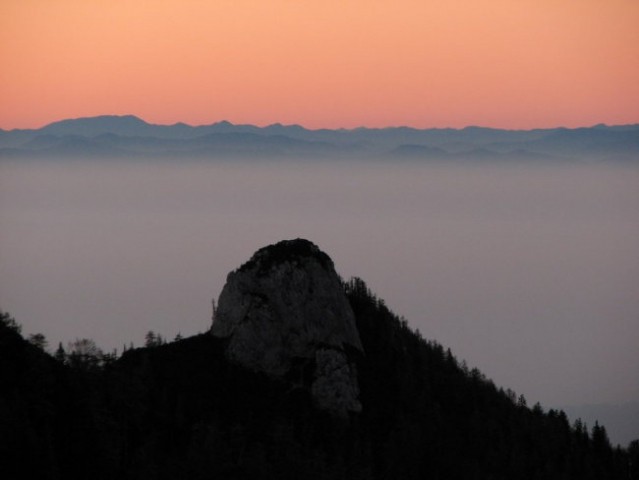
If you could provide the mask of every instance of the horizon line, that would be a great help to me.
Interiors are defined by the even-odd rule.
[[[180,125],[191,128],[206,127],[223,124],[236,127],[254,127],[258,128],[281,127],[295,127],[310,131],[345,131],[368,130],[403,129],[422,130],[455,130],[459,131],[473,128],[491,130],[498,130],[516,132],[563,129],[569,130],[588,129],[599,127],[605,127],[609,128],[635,126],[639,125],[639,121],[632,123],[611,124],[603,122],[593,124],[570,127],[563,125],[559,125],[547,127],[517,128],[511,128],[488,126],[477,124],[470,124],[460,127],[442,126],[420,127],[404,124],[381,126],[375,127],[363,125],[352,127],[327,127],[311,128],[299,123],[284,123],[278,122],[266,124],[250,123],[237,123],[224,119],[209,123],[193,124],[182,121],[178,121],[171,123],[154,123],[134,114],[99,114],[94,115],[63,118],[46,123],[38,127],[16,128],[6,128],[0,127],[0,131],[9,132],[39,130],[64,122],[73,121],[90,120],[102,118],[116,118],[120,119],[131,118],[150,126],[171,127]]]

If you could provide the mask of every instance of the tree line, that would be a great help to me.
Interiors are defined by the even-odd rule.
[[[225,342],[205,333],[168,342],[162,336],[150,331],[143,347],[105,354],[89,339],[76,340],[50,354],[44,336],[22,338],[20,325],[8,313],[0,313],[0,463],[5,478],[93,479],[250,479],[490,479],[639,479],[639,440],[624,448],[612,446],[603,425],[586,426],[580,419],[571,424],[563,411],[528,405],[525,398],[511,390],[500,388],[478,370],[458,361],[450,350],[410,328],[406,320],[395,315],[359,278],[344,283],[345,292],[353,310],[365,353],[349,352],[358,372],[362,412],[344,420],[315,409],[308,388],[248,371],[225,360]]]

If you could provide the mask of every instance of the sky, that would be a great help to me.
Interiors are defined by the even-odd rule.
[[[598,123],[623,124],[639,122],[639,3],[635,0],[430,0],[323,0],[319,1],[255,0],[2,0],[0,8],[0,129],[37,128],[59,119],[108,114],[133,114],[153,123],[208,124],[223,120],[260,125],[276,123],[300,124],[310,128],[345,128],[407,125],[421,128],[477,125],[513,129],[590,126]]]

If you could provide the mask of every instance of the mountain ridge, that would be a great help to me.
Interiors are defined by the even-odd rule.
[[[192,126],[180,122],[170,125],[151,124],[133,115],[105,115],[56,121],[38,129],[0,130],[0,158],[87,156],[153,157],[174,155],[219,158],[227,156],[252,158],[321,156],[329,158],[404,158],[408,156],[416,160],[431,160],[435,158],[447,161],[477,158],[476,152],[484,152],[479,157],[502,159],[513,151],[522,152],[520,159],[561,161],[566,158],[578,159],[588,157],[604,161],[614,160],[635,161],[639,158],[639,124],[609,126],[600,124],[590,127],[511,130],[472,126],[459,129],[447,128],[419,129],[405,126],[381,128],[327,129],[312,130],[299,125],[284,125],[277,123],[262,127],[248,124],[233,124],[225,120],[207,125]],[[248,135],[244,143],[237,135]],[[42,136],[48,139],[48,145],[43,146]],[[109,143],[105,142],[104,135],[109,135]],[[208,137],[208,144],[202,145]]]
[[[460,128],[448,127],[437,127],[421,128],[404,125],[381,127],[370,127],[362,126],[350,128],[341,127],[332,129],[326,128],[311,129],[298,124],[283,124],[278,122],[261,127],[253,124],[235,124],[227,120],[222,120],[208,124],[193,125],[178,121],[172,124],[158,124],[149,122],[134,114],[107,114],[91,116],[67,118],[50,122],[42,127],[30,129],[20,129],[0,130],[5,132],[18,131],[29,131],[46,129],[62,125],[68,125],[87,122],[98,123],[113,121],[133,122],[150,126],[161,127],[185,126],[191,128],[197,128],[214,126],[267,128],[274,127],[289,127],[311,131],[341,131],[374,130],[401,129],[421,131],[455,131],[464,130],[487,131],[526,132],[557,130],[611,129],[628,129],[639,128],[639,123],[629,124],[617,124],[611,125],[604,123],[598,123],[590,126],[568,127],[561,126],[555,127],[538,127],[527,129],[509,129],[476,125],[468,125]]]
[[[451,479],[486,478],[503,479],[639,479],[639,441],[633,441],[626,450],[611,446],[604,426],[595,424],[590,431],[579,419],[571,427],[565,412],[527,405],[525,397],[497,386],[476,369],[470,369],[434,340],[426,340],[375,296],[361,279],[354,278],[340,284],[353,316],[364,354],[352,356],[362,409],[349,409],[346,415],[334,415],[313,400],[312,366],[292,359],[287,373],[276,377],[228,359],[229,339],[205,333],[167,343],[149,334],[145,348],[131,348],[119,356],[101,354],[89,340],[78,340],[65,351],[60,344],[53,357],[42,350],[42,339],[23,340],[15,320],[0,311],[0,461],[8,478],[92,479],[173,479],[178,478],[273,479]],[[235,271],[254,276],[275,274],[285,264],[293,278],[304,261],[333,264],[306,243],[295,242],[276,245]],[[289,288],[297,289],[295,281],[278,293],[291,302]],[[249,303],[264,304],[259,291]],[[252,290],[251,280],[239,279]]]

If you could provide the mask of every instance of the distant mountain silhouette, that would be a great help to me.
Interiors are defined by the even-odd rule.
[[[604,425],[569,424],[565,412],[527,405],[525,398],[495,385],[479,371],[467,367],[435,341],[423,338],[387,308],[359,278],[341,283],[328,256],[310,242],[298,239],[263,248],[228,277],[211,332],[169,342],[149,331],[145,348],[130,348],[120,357],[104,354],[88,339],[75,340],[66,351],[60,345],[52,356],[43,351],[44,337],[21,338],[19,325],[7,314],[0,312],[0,462],[3,478],[94,479],[301,479],[583,479],[639,479],[639,440],[622,449],[611,446]]]
[[[104,116],[64,120],[50,124],[40,129],[0,131],[0,158],[7,157],[124,156],[122,157],[189,155],[206,158],[241,157],[258,158],[320,156],[328,158],[389,159],[400,158],[417,160],[447,159],[447,161],[482,159],[494,159],[519,161],[540,159],[560,161],[570,159],[638,161],[639,155],[639,125],[613,126],[598,125],[590,128],[567,129],[505,130],[477,127],[468,127],[461,129],[418,129],[406,127],[310,130],[298,125],[273,124],[269,126],[237,125],[224,121],[209,125],[191,126],[181,123],[170,125],[150,124],[134,115]]]
[[[153,126],[133,115],[118,116],[112,115],[75,119],[68,119],[52,123],[40,129],[40,133],[63,136],[68,135],[96,136],[105,133],[111,133],[129,136],[152,135],[154,130]]]

